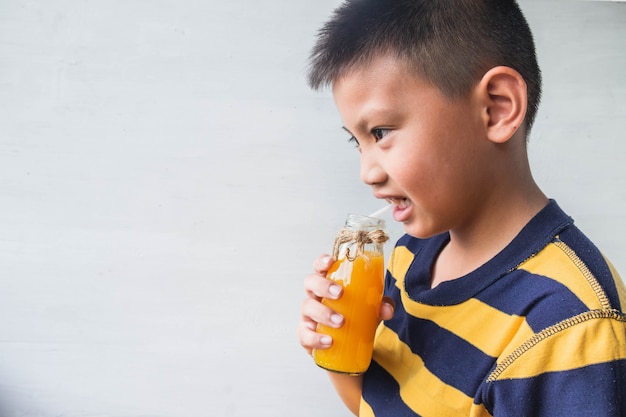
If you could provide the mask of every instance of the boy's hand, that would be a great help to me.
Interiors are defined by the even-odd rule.
[[[328,349],[332,344],[332,337],[322,334],[316,332],[317,324],[321,323],[328,326],[337,328],[343,326],[343,317],[321,303],[321,298],[336,299],[341,297],[343,288],[330,280],[326,279],[326,275],[334,261],[329,255],[322,255],[315,260],[314,265],[315,272],[309,275],[305,278],[304,285],[306,297],[301,306],[301,318],[297,328],[297,334],[300,344],[304,347],[308,354],[312,354],[312,349]]]
[[[329,255],[322,255],[315,260],[314,265],[315,272],[306,277],[304,283],[306,297],[301,306],[301,318],[297,328],[297,335],[300,343],[310,356],[313,349],[328,349],[332,344],[332,337],[322,334],[316,332],[318,322],[330,327],[338,328],[342,326],[344,320],[342,316],[321,303],[321,298],[334,299],[340,299],[343,290],[341,286],[326,278],[327,273],[334,261]],[[390,298],[384,297],[381,305],[380,320],[387,320],[393,317],[395,305]]]

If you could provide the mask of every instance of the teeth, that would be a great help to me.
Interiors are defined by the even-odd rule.
[[[400,208],[402,209],[407,207],[410,203],[408,199],[404,198],[390,198],[386,200],[389,203],[395,205]]]

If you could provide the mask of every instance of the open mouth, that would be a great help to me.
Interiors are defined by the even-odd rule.
[[[412,205],[411,201],[406,198],[387,198],[386,201],[394,206],[393,211],[393,218],[399,222],[403,222],[407,221],[411,213],[410,209]]]

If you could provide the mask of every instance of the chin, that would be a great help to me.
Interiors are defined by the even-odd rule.
[[[426,239],[444,232],[438,229],[436,231],[434,228],[424,227],[424,225],[414,224],[406,222],[408,223],[404,223],[404,229],[405,233],[413,237],[421,239]]]
[[[419,239],[427,239],[436,235],[438,233],[431,233],[427,230],[423,228],[417,227],[413,227],[407,226],[405,223],[404,228],[404,232],[408,235],[415,237]]]

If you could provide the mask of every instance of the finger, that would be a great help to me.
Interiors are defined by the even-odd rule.
[[[309,320],[317,324],[318,323],[334,328],[338,328],[342,326],[344,322],[343,316],[324,305],[320,302],[316,300],[308,298],[303,301],[301,309],[303,320]]]
[[[316,272],[325,276],[328,271],[334,263],[334,260],[330,255],[324,254],[320,256],[314,261],[314,269]]]
[[[311,329],[311,322],[301,321],[298,326],[297,331],[297,336],[300,343],[302,347],[306,350],[309,355],[312,354],[312,349],[320,349],[320,350],[329,348],[332,344],[332,338],[329,336],[324,334],[318,333]]]
[[[328,279],[318,274],[311,274],[305,277],[304,287],[306,292],[310,297],[320,299],[320,298],[335,299],[340,298],[343,290],[341,286]]]
[[[384,296],[383,299],[381,306],[381,310],[380,315],[381,320],[389,320],[394,317],[395,309],[395,304],[394,300],[389,297]]]

